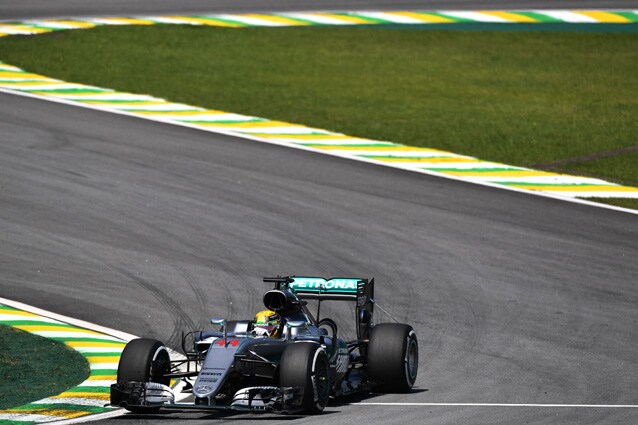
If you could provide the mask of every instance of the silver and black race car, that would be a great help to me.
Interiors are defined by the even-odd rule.
[[[168,349],[159,341],[145,338],[132,340],[126,346],[120,358],[116,384],[111,385],[111,405],[123,407],[134,413],[155,413],[162,408],[179,409],[198,409],[317,414],[322,412],[330,398],[365,392],[409,392],[415,383],[418,366],[418,346],[416,334],[410,325],[397,323],[373,324],[374,279],[346,278],[327,279],[315,277],[290,276],[263,279],[275,287],[264,295],[263,301],[266,308],[276,313],[280,319],[281,332],[275,337],[257,335],[254,322],[250,320],[229,321],[222,319],[210,319],[220,329],[212,331],[194,331],[184,335],[182,347],[185,358],[171,360]],[[347,342],[339,336],[337,324],[329,318],[320,318],[321,303],[328,300],[350,301],[354,305],[357,339]],[[183,380],[182,392],[192,392],[191,402],[176,403],[171,381]],[[310,313],[307,300],[318,300],[316,315]]]

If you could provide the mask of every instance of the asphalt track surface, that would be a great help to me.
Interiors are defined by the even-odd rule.
[[[416,328],[420,343],[420,370],[416,389],[408,395],[380,395],[348,402],[450,403],[637,404],[638,372],[636,345],[638,338],[638,217],[630,214],[468,184],[153,122],[0,93],[0,296],[138,335],[157,338],[178,349],[181,330],[204,327],[209,317],[246,318],[261,308],[261,293],[268,288],[260,281],[261,275],[286,274],[375,276],[379,305]],[[317,423],[482,423],[630,424],[638,422],[638,408],[618,408],[422,406],[379,406],[333,404],[318,418],[180,413],[131,420],[127,415],[102,422],[121,424],[174,423],[204,424],[219,421]],[[351,311],[339,305],[329,314],[340,323],[350,323]],[[389,320],[379,311],[377,321]],[[70,15],[71,9],[56,9]]]

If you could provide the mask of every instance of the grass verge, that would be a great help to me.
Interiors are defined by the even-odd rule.
[[[0,325],[0,396],[0,409],[4,409],[14,407],[60,393],[84,381],[89,375],[88,362],[77,352],[59,342],[22,331],[12,327]]]
[[[8,37],[0,42],[0,59],[28,70],[67,80],[138,93],[147,93],[180,102],[324,128],[356,136],[443,149],[513,165],[536,166],[572,158],[592,157],[638,145],[638,33],[498,32],[458,32],[365,27],[263,28],[230,29],[164,25],[150,27],[102,27],[87,31],[62,32],[34,37]],[[638,186],[638,162],[635,155],[614,155],[612,165],[598,159],[554,168],[553,171],[575,172]]]

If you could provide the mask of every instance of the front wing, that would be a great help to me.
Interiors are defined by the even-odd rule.
[[[303,387],[281,387],[269,386],[247,387],[236,392],[230,405],[211,405],[191,403],[175,403],[172,389],[161,384],[130,381],[111,385],[111,405],[115,407],[134,408],[160,408],[183,409],[237,411],[262,413],[275,412],[290,414],[302,411]]]

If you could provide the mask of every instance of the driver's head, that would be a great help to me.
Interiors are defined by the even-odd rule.
[[[281,333],[281,320],[280,316],[276,313],[270,310],[264,310],[257,313],[254,320],[254,330],[256,335],[260,336],[279,337]]]

